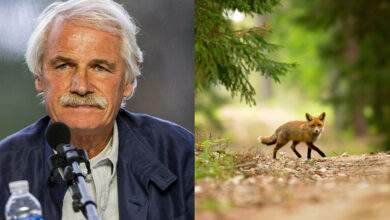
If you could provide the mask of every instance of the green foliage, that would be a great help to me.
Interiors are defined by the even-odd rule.
[[[234,96],[239,95],[241,99],[250,105],[255,104],[255,90],[249,81],[248,77],[251,72],[258,72],[267,77],[270,77],[276,81],[279,81],[280,77],[286,73],[291,65],[279,62],[272,59],[270,53],[276,49],[276,46],[266,41],[264,37],[269,31],[268,27],[264,26],[237,30],[234,29],[232,23],[228,18],[227,14],[229,10],[232,11],[237,10],[247,14],[263,14],[271,11],[272,8],[279,3],[279,0],[268,0],[260,1],[244,0],[236,1],[230,0],[226,1],[218,0],[197,0],[195,12],[195,53],[196,79],[195,86],[198,91],[202,91],[214,85],[222,85]]]
[[[207,177],[221,179],[229,177],[233,175],[235,168],[234,155],[224,151],[227,146],[225,139],[213,139],[211,140],[206,140],[198,144],[197,145],[197,150],[195,164],[195,176],[196,180],[201,179]]]
[[[228,203],[223,203],[213,198],[209,198],[207,199],[203,199],[201,203],[197,206],[197,209],[210,211],[215,212],[223,212],[231,208],[232,206],[232,204]]]
[[[209,129],[219,131],[223,130],[223,126],[217,114],[217,110],[221,105],[226,104],[229,100],[219,95],[213,89],[208,89],[203,92],[196,95],[195,104],[195,125],[196,129],[206,130]]]
[[[326,92],[329,80],[328,79],[326,63],[322,62],[320,53],[318,49],[324,42],[328,40],[330,34],[322,30],[309,30],[294,21],[305,12],[300,7],[292,7],[290,3],[275,10],[269,20],[270,26],[275,27],[270,39],[271,41],[284,46],[279,51],[277,55],[279,59],[298,64],[294,68],[291,74],[286,75],[283,80],[280,90],[289,90],[296,89],[301,95],[303,99],[310,103],[322,101],[327,95]],[[303,108],[307,110],[308,104],[294,106],[295,109]]]

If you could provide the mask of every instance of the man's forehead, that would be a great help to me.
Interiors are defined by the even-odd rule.
[[[72,20],[68,20],[60,18],[55,19],[48,33],[46,45],[46,52],[52,53],[53,52],[57,53],[60,52],[64,53],[81,54],[99,54],[104,57],[108,55],[113,56],[120,56],[121,46],[121,42],[120,37],[109,32],[97,29],[97,28],[78,23]]]
[[[73,38],[77,40],[87,36],[87,34],[94,36],[98,35],[105,39],[114,40],[120,40],[119,36],[111,32],[106,31],[98,28],[90,24],[85,23],[81,23],[80,21],[61,19],[55,19],[49,30],[48,35],[48,41],[52,41],[60,38],[64,36]],[[97,39],[92,37],[90,40]],[[86,37],[82,40],[88,40]],[[84,35],[80,35],[80,33],[84,33]]]

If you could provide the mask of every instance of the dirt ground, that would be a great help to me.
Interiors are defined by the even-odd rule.
[[[377,153],[352,156],[345,154],[335,157],[308,160],[295,158],[284,154],[279,155],[279,160],[270,160],[269,155],[253,154],[242,155],[237,158],[239,162],[238,170],[235,176],[227,180],[221,181],[206,179],[197,182],[195,189],[196,199],[196,219],[205,220],[218,220],[222,219],[231,220],[242,219],[246,220],[259,219],[322,219],[331,220],[389,219],[390,213],[390,153]]]

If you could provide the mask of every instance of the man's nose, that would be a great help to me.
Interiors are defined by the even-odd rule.
[[[79,71],[73,74],[71,81],[72,79],[71,83],[70,92],[79,94],[80,95],[84,95],[90,92],[90,87],[88,79],[88,75],[87,75],[86,71]]]

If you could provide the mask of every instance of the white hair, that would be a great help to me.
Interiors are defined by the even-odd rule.
[[[143,60],[142,52],[137,44],[135,35],[137,34],[138,28],[131,17],[121,5],[111,0],[70,0],[65,2],[55,2],[48,6],[44,10],[37,19],[37,25],[28,42],[25,57],[29,69],[36,77],[42,73],[42,59],[49,30],[54,20],[59,17],[70,20],[93,26],[99,29],[113,33],[121,37],[122,42],[121,55],[126,65],[125,76],[125,80],[131,80],[133,84],[133,92],[137,85],[137,78],[140,74],[140,64]],[[123,98],[122,105],[123,107],[126,100],[132,96]]]

